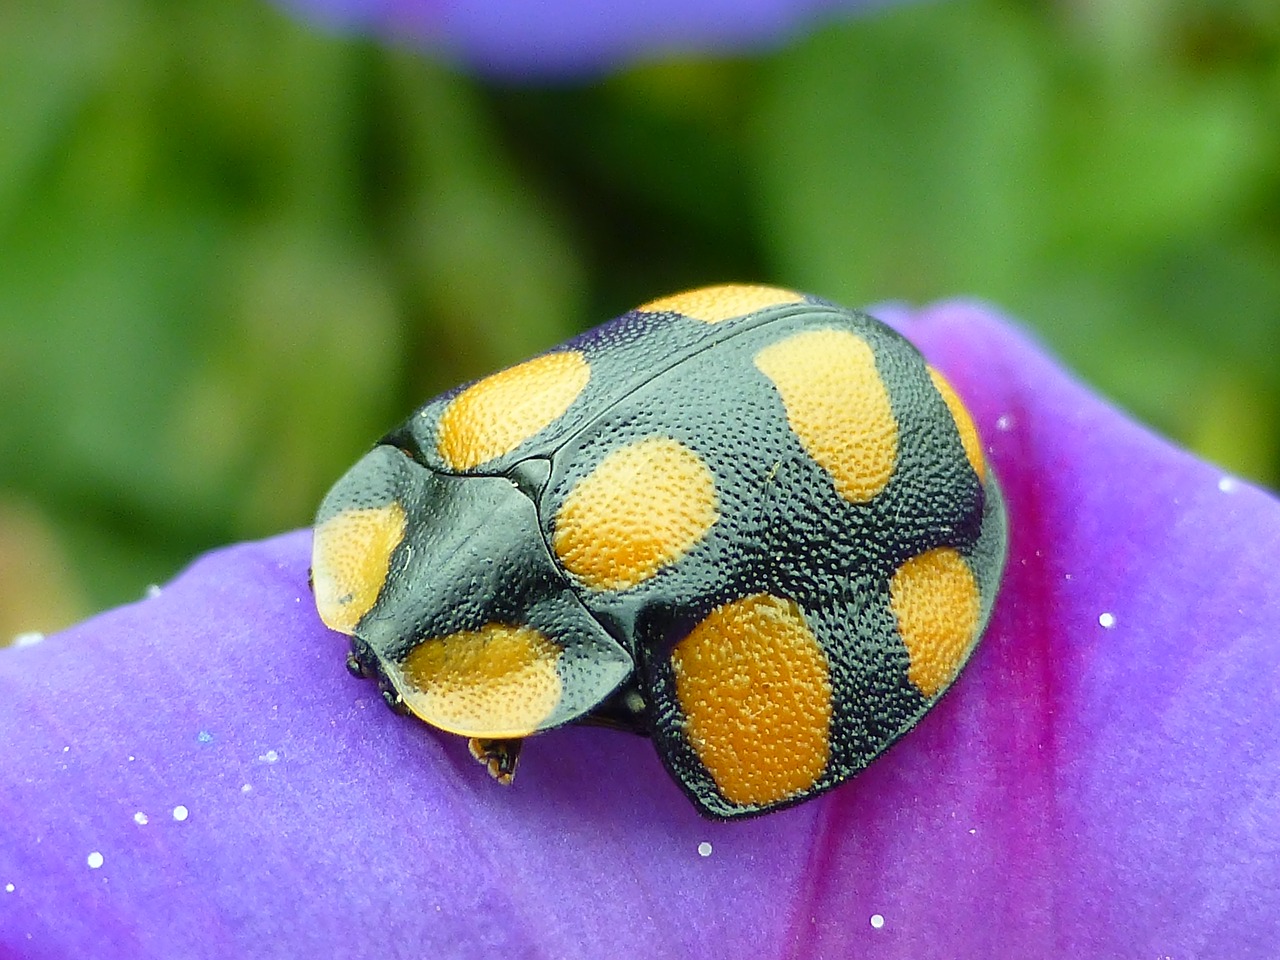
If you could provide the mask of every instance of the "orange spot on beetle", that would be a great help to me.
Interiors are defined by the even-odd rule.
[[[670,437],[649,437],[612,451],[570,491],[556,515],[552,547],[566,568],[592,590],[619,590],[637,585],[680,557],[705,535],[718,518],[716,486],[710,469],[698,454]]]
[[[789,425],[811,457],[831,475],[838,494],[852,503],[866,503],[885,488],[898,458],[898,430],[887,390],[877,371],[873,350],[863,339],[846,330],[822,329],[799,333],[759,350],[754,364],[773,382],[781,397]]]
[[[501,371],[473,384],[451,400],[440,417],[437,436],[437,451],[444,462],[457,472],[473,469],[511,451],[562,416],[586,386],[590,378],[590,366],[579,351],[562,351],[541,356]]]
[[[983,481],[985,473],[985,463],[977,430],[963,402],[942,374],[931,366],[928,369],[931,380],[947,406],[954,421],[967,457],[979,479]]]
[[[411,649],[390,675],[407,707],[419,718],[441,729],[473,738],[500,739],[523,737],[536,732],[560,703],[562,683],[556,668],[561,649],[538,630],[530,627],[488,624],[475,631],[464,631],[423,641]]]
[[[744,806],[775,804],[813,787],[828,763],[832,691],[826,655],[794,601],[759,593],[718,607],[673,648],[672,660],[677,696],[685,716],[687,738],[726,800]]]
[[[891,607],[910,658],[908,678],[927,697],[935,697],[956,677],[974,646],[980,613],[979,589],[975,577],[963,557],[954,549],[943,546],[907,560],[895,573],[890,582]]]
[[[322,621],[333,630],[351,635],[359,621],[375,604],[388,574],[392,554],[403,538],[406,526],[406,513],[397,501],[381,507],[350,509],[338,513],[317,526],[313,534],[312,575],[316,606]]]
[[[645,313],[675,312],[692,319],[707,323],[716,323],[749,314],[768,307],[803,302],[803,295],[787,289],[765,285],[725,284],[704,287],[657,299],[640,306],[637,310]]]

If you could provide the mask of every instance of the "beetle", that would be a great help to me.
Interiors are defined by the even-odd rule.
[[[350,636],[352,672],[377,679],[390,706],[464,738],[495,779],[511,782],[523,738],[569,723],[601,724],[650,736],[667,770],[700,812],[717,820],[762,814],[814,797],[862,770],[915,725],[957,677],[987,625],[1008,550],[1005,506],[971,418],[952,387],[900,334],[865,314],[777,286],[725,284],[654,300],[540,355],[429,401],[364,455],[332,488],[317,511],[311,576],[319,616],[328,627]]]

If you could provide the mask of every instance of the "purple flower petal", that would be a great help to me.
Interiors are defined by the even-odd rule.
[[[356,29],[416,42],[441,51],[489,74],[516,76],[570,74],[599,70],[644,56],[710,49],[726,50],[777,44],[800,23],[839,8],[882,6],[888,0],[699,0],[692,2],[611,3],[600,0],[559,0],[549,3],[470,3],[442,0],[281,0],[285,6],[338,27]]]
[[[514,787],[497,787],[456,739],[388,712],[372,686],[344,672],[344,639],[319,625],[306,587],[307,531],[209,554],[156,596],[30,646],[0,651],[0,956],[45,957],[649,957],[1266,957],[1280,940],[1280,595],[1280,507],[1274,499],[1169,446],[1103,404],[982,307],[954,302],[919,312],[888,310],[970,402],[1008,497],[1013,535],[1009,573],[991,631],[955,688],[909,737],[854,781],[813,802],[747,823],[715,824],[698,819],[643,739],[591,729],[554,731],[529,743]]]

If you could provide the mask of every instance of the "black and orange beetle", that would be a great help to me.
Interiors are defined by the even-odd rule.
[[[522,738],[571,722],[601,723],[650,735],[669,773],[702,813],[719,819],[761,814],[813,797],[860,771],[917,723],[958,675],[986,626],[1004,565],[1007,536],[1003,501],[970,417],[952,389],[899,334],[866,315],[774,286],[725,285],[655,300],[550,351],[431,401],[383,439],[339,480],[318,509],[312,575],[319,614],[328,627],[351,636],[353,672],[378,677],[391,706],[471,741],[472,751],[499,779],[510,780]]]

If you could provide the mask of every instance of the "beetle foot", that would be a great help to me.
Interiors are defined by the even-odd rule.
[[[471,738],[468,743],[469,750],[474,758],[485,765],[491,777],[504,786],[509,786],[514,778],[522,744],[522,739],[495,739]]]

